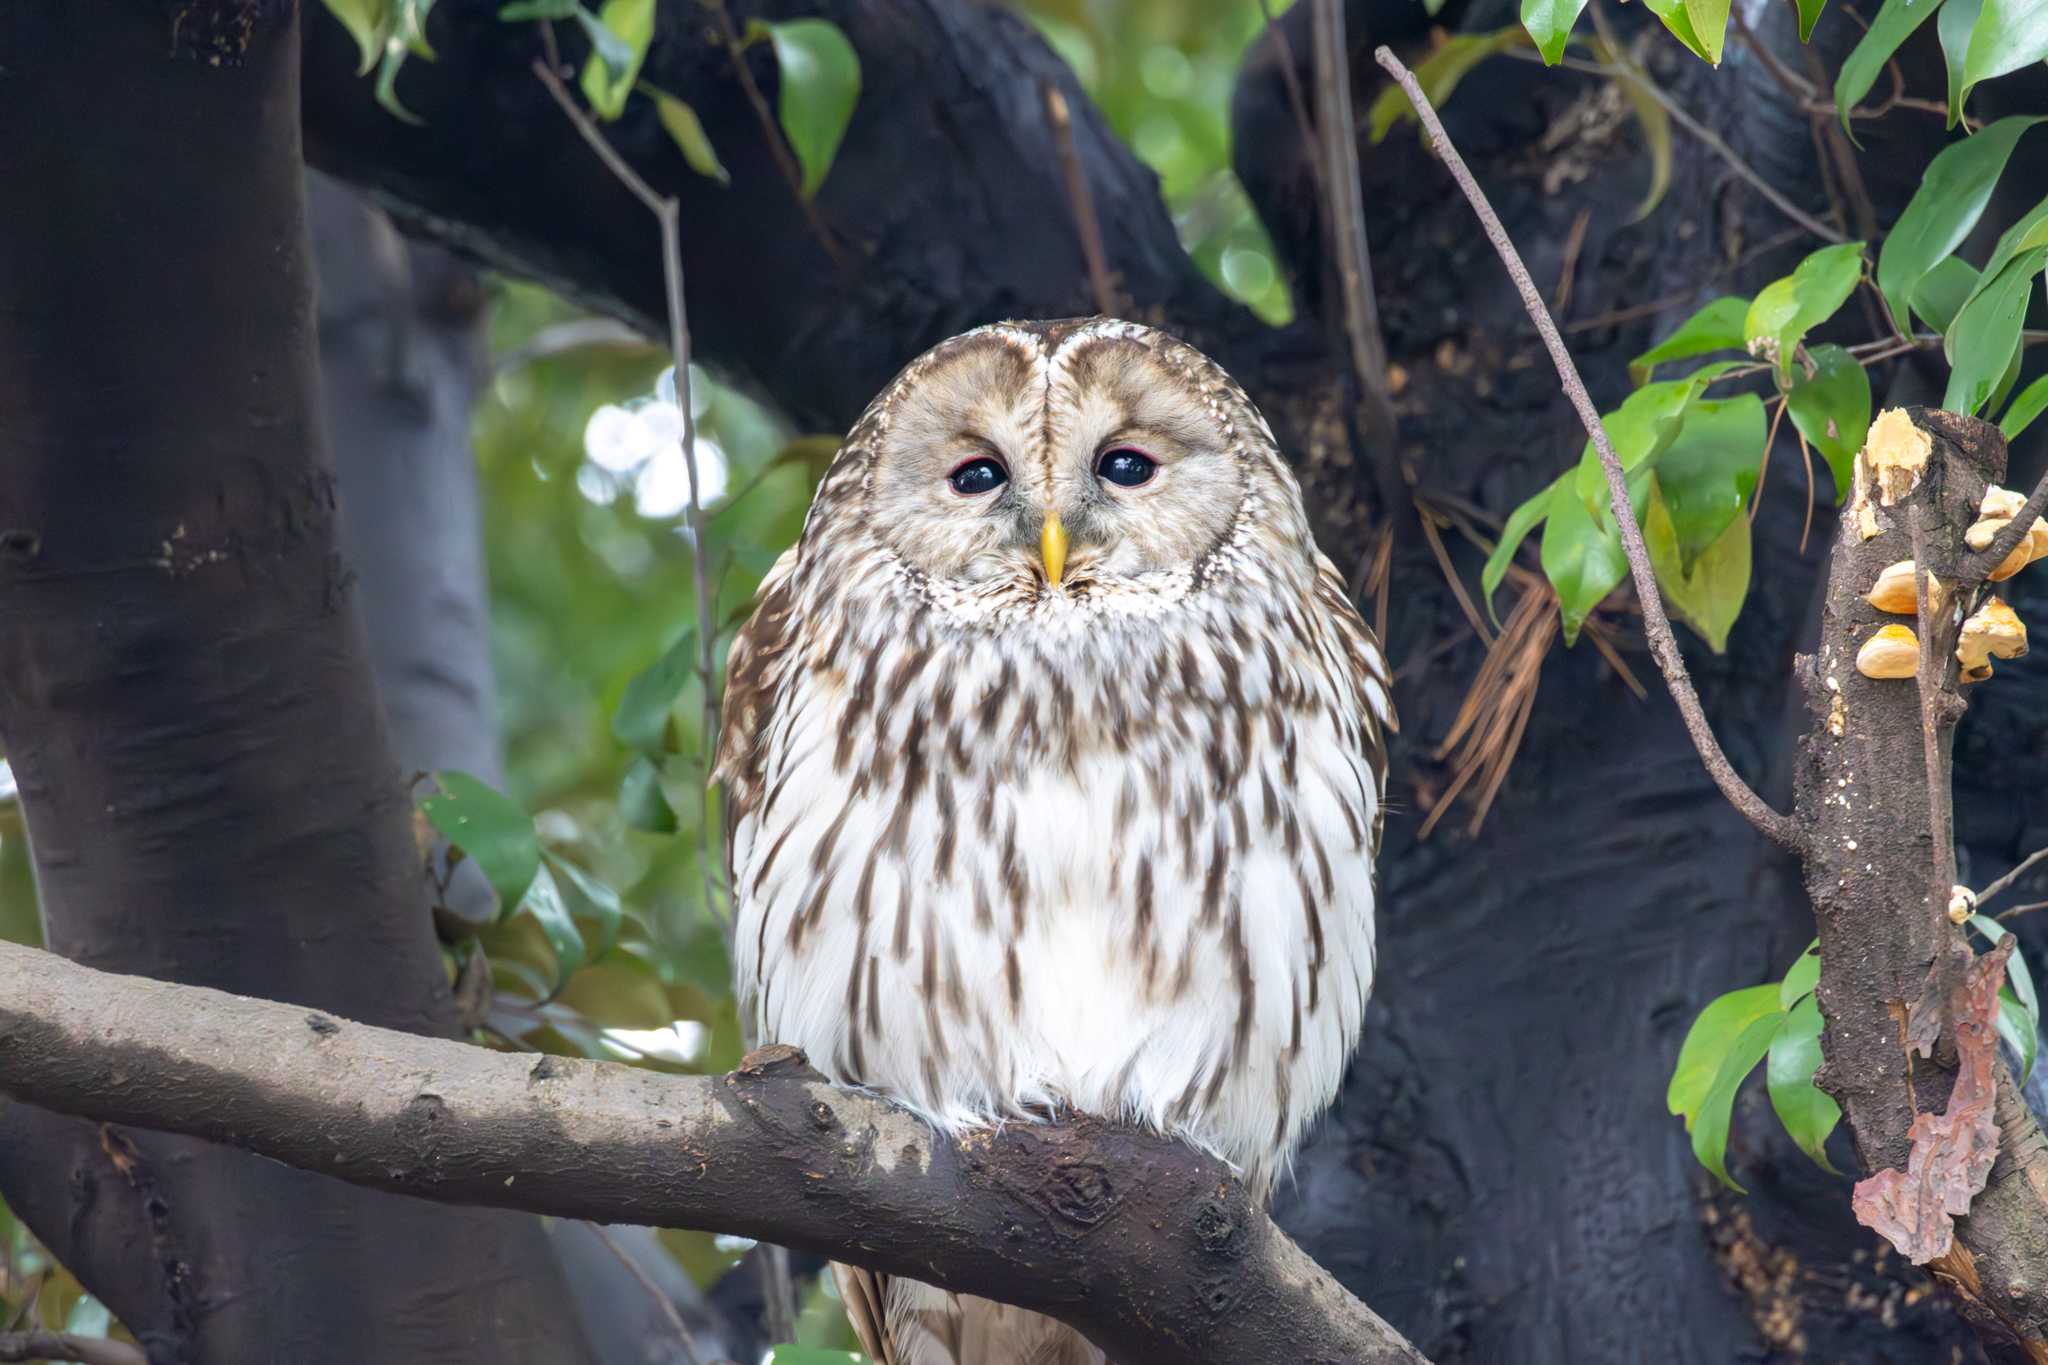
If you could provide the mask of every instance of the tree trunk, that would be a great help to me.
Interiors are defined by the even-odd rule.
[[[172,7],[102,2],[6,7],[0,49],[16,55],[0,80],[0,177],[16,187],[0,237],[0,734],[21,784],[50,947],[92,965],[280,998],[420,1032],[449,1034],[455,1020],[425,904],[407,797],[372,683],[362,624],[335,542],[335,489],[319,422],[312,285],[301,185],[295,7],[277,0],[208,0]],[[0,1112],[0,1187],[10,1205],[160,1361],[584,1360],[541,1229],[520,1215],[446,1211],[353,1190],[197,1142],[95,1127],[12,1104]],[[247,914],[221,916],[224,889]]]

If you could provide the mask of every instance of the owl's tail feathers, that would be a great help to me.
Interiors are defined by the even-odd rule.
[[[835,1263],[832,1269],[844,1306],[867,1355],[879,1365],[1106,1365],[1104,1356],[1080,1334],[1054,1319],[973,1296],[953,1294],[924,1284]]]

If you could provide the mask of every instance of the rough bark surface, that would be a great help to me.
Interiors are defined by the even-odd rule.
[[[266,993],[404,1028],[447,1033],[455,1021],[426,910],[406,799],[371,679],[361,623],[335,549],[335,494],[318,415],[314,312],[298,138],[298,37],[290,5],[222,2],[171,9],[109,1],[0,10],[1,181],[20,188],[0,222],[0,740],[20,782],[51,948],[102,967]],[[452,1212],[330,1183],[192,1140],[121,1134],[16,1104],[0,1120],[0,1189],[10,1206],[162,1362],[370,1360],[584,1360],[582,1344],[556,1308],[561,1286],[535,1221],[485,1210]],[[229,886],[248,911],[229,917],[216,908]]]
[[[1118,1359],[1225,1365],[1423,1365],[1423,1357],[1281,1233],[1222,1164],[1179,1143],[1090,1120],[1008,1126],[950,1141],[882,1100],[825,1085],[793,1049],[770,1049],[725,1078],[671,1076],[613,1064],[497,1052],[348,1022],[316,1010],[90,970],[17,945],[0,945],[0,1093],[109,1124],[149,1125],[223,1142],[354,1183],[428,1199],[606,1221],[636,1220],[752,1235],[1045,1311],[1076,1325]]]

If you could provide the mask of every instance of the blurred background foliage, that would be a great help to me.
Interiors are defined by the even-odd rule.
[[[625,335],[534,285],[492,278],[491,373],[473,417],[481,480],[507,794],[530,815],[541,846],[619,896],[616,922],[562,878],[585,961],[562,976],[559,947],[529,902],[468,938],[445,927],[450,975],[489,996],[476,1007],[481,1042],[692,1072],[727,1071],[745,1050],[729,981],[721,895],[706,885],[703,780],[702,695],[693,676],[674,691],[662,734],[629,742],[616,722],[629,685],[675,649],[695,624],[693,559],[676,409],[654,397],[667,351]],[[1293,306],[1264,231],[1230,168],[1229,97],[1244,51],[1266,21],[1256,0],[1022,0],[1015,6],[1072,66],[1119,136],[1157,173],[1183,242],[1207,276],[1276,326],[1291,319]],[[839,435],[796,432],[743,394],[699,370],[692,374],[710,572],[717,580],[719,660],[760,579],[799,532],[812,490]],[[12,1318],[94,1335],[110,1330],[103,1312],[0,1206],[0,1331]],[[39,942],[29,858],[10,786],[0,785],[0,937]],[[671,1231],[664,1242],[699,1283],[709,1284],[746,1250],[744,1240]],[[808,1346],[845,1347],[852,1341],[827,1286],[816,1286],[802,1309],[799,1337]],[[712,878],[723,875],[714,836]]]

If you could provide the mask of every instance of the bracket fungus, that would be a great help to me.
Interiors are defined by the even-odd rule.
[[[1919,660],[1919,645],[1917,636],[1911,628],[1898,624],[1889,624],[1881,627],[1864,642],[1857,654],[1856,665],[1859,672],[1872,679],[1897,679],[1912,678],[1917,675]]]
[[[1893,614],[1915,615],[1917,611],[1917,592],[1914,560],[1903,560],[1886,567],[1864,599],[1876,609]],[[1930,570],[1927,577],[1930,605],[1938,602],[1943,586],[1940,579]]]
[[[1991,659],[2014,659],[2025,655],[2028,646],[2025,627],[2009,605],[1995,595],[1989,597],[1962,625],[1956,655],[1962,667],[1961,682],[1974,683],[1989,678],[1992,673]]]
[[[1986,490],[1980,508],[1980,518],[1965,531],[1965,543],[1973,550],[1981,551],[1987,548],[1997,536],[2025,505],[2026,495],[1990,484]],[[2032,561],[2048,556],[2048,524],[2037,518],[2027,535],[1987,577],[1994,582],[2010,578]]]
[[[1909,494],[1918,484],[1932,451],[1932,437],[1915,425],[1903,408],[1891,408],[1879,414],[1868,430],[1864,453],[1876,482],[1881,503],[1890,507]]]

